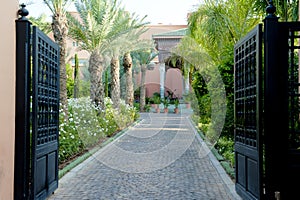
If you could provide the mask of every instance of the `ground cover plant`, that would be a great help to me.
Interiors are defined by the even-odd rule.
[[[125,128],[138,119],[139,115],[137,110],[132,106],[130,106],[123,101],[122,100],[119,109],[115,109],[110,98],[105,98],[105,109],[102,109],[91,101],[89,97],[81,97],[83,98],[71,99],[68,100],[68,118],[66,119],[63,112],[60,113],[59,140],[59,163],[62,164],[68,161],[98,144],[104,141],[119,131]]]

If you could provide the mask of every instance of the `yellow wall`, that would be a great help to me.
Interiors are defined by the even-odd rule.
[[[3,2],[2,9],[2,14],[0,18],[0,65],[0,135],[0,200],[8,200],[13,199],[13,194],[14,164],[14,131],[15,109],[15,19],[17,18],[18,2],[17,0],[10,1]]]

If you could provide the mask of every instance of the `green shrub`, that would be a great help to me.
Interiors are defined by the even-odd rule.
[[[234,140],[229,137],[220,137],[215,147],[218,151],[226,160],[230,162],[231,166],[233,167],[235,163],[234,150]]]
[[[105,110],[103,110],[90,101],[90,97],[81,97],[83,98],[71,99],[68,100],[68,107],[69,111],[68,120],[65,120],[63,111],[60,113],[59,152],[59,162],[61,163],[80,153],[89,148],[94,146],[107,137],[111,136],[118,131],[125,128],[130,124],[139,118],[139,114],[135,108],[128,105],[123,101],[121,101],[120,108],[119,110],[113,108],[111,98],[105,98]]]
[[[151,106],[148,104],[146,104],[144,108],[146,112],[150,112]]]

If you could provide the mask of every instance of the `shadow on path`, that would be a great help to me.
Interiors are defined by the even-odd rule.
[[[240,199],[234,189],[234,184],[216,159],[198,135],[191,123],[188,114],[183,114],[179,115],[171,114],[141,113],[142,121],[129,129],[120,137],[97,152],[95,154],[62,177],[59,182],[59,187],[49,199],[127,199],[131,200],[140,199],[182,199],[186,200],[193,199],[198,199],[231,200]]]

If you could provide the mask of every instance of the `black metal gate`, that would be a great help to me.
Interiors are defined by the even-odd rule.
[[[234,94],[235,98],[235,146],[236,178],[236,191],[245,199],[256,199],[261,197],[262,193],[261,185],[262,169],[262,155],[261,151],[262,147],[261,138],[261,98],[261,83],[262,43],[262,26],[260,24],[245,37],[235,45],[235,68],[234,72],[235,82],[235,90]]]
[[[15,174],[15,199],[46,199],[58,186],[58,147],[59,125],[59,49],[58,45],[36,27],[32,25],[25,17],[28,13],[23,7],[19,13],[22,17],[16,21],[16,43],[17,47],[16,74],[16,111]]]
[[[265,183],[266,199],[274,199],[275,194],[280,195],[280,199],[294,199],[299,196],[299,184],[294,184],[300,179],[300,100],[300,75],[299,77],[300,22],[278,22],[276,18],[272,18],[265,21],[265,39],[266,37],[265,49],[265,107],[264,140],[265,150],[264,154],[265,158]]]
[[[235,46],[235,132],[236,178],[236,190],[243,199],[265,199],[269,200],[278,199],[298,199],[299,184],[296,183],[300,178],[300,68],[299,58],[300,54],[300,22],[278,22],[278,18],[274,15],[275,9],[271,3],[267,9],[268,15],[264,21],[264,32],[261,31],[261,25],[258,26],[239,42]],[[264,58],[262,58],[262,50],[264,53]],[[264,59],[264,63],[260,62]]]

